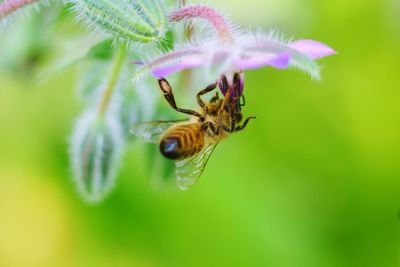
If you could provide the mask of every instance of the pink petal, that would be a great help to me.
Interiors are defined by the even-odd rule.
[[[288,44],[289,46],[290,47],[306,55],[310,58],[312,59],[316,59],[324,57],[338,53],[330,47],[324,44],[317,41],[311,40],[299,40]]]
[[[274,54],[260,54],[248,56],[243,56],[237,59],[236,58],[235,64],[237,68],[241,70],[250,69],[255,69],[260,68],[266,66],[271,66],[280,69],[284,69],[288,67],[289,66],[289,62],[291,57],[290,54],[285,52],[286,53]]]
[[[169,62],[169,64],[165,65],[158,65],[151,69],[152,74],[157,77],[160,78],[165,77],[173,73],[181,71],[187,69],[202,66],[206,64],[206,62],[202,57],[198,56],[197,57],[191,56],[193,57],[187,57],[179,61],[177,61],[173,63]]]

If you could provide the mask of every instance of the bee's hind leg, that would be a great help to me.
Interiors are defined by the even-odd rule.
[[[205,119],[197,112],[192,110],[184,109],[177,107],[176,103],[172,90],[172,88],[166,79],[163,78],[158,80],[159,86],[163,93],[165,98],[171,107],[177,111],[183,113]]]
[[[251,119],[257,119],[255,118],[257,117],[254,116],[250,117],[246,118],[246,119],[243,124],[235,128],[235,132],[238,131],[240,131],[244,129],[247,125]]]

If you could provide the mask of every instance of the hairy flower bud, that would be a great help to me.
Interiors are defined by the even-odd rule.
[[[163,6],[159,0],[133,0],[127,1],[105,0],[73,0],[76,4],[75,9],[80,13],[80,17],[88,22],[90,26],[100,29],[111,35],[117,39],[121,39],[126,41],[143,42],[160,41],[164,36],[166,31],[167,19]]]
[[[73,174],[78,191],[83,198],[88,202],[94,203],[102,200],[112,188],[115,182],[116,170],[120,162],[121,156],[123,149],[123,136],[119,122],[111,117],[97,117],[96,112],[86,112],[77,122],[75,130],[71,140],[71,159]]]

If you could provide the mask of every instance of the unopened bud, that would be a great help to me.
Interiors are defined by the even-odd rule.
[[[88,202],[92,203],[99,202],[110,192],[115,182],[116,170],[120,162],[123,149],[123,136],[119,122],[110,117],[103,118],[97,117],[96,112],[87,112],[77,121],[75,131],[72,136],[71,143],[72,170],[78,191],[83,198]]]
[[[149,42],[161,40],[165,35],[167,23],[167,18],[163,7],[160,0],[132,0],[128,1],[112,0],[73,0],[76,4],[76,10],[80,13],[80,17],[84,19],[91,25],[102,30],[118,39],[137,42]]]

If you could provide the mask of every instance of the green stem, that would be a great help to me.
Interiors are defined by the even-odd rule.
[[[110,77],[106,86],[103,93],[99,108],[99,112],[100,116],[103,116],[107,110],[111,101],[112,97],[122,70],[122,68],[124,65],[127,52],[126,48],[122,46],[119,46],[115,58],[114,64],[111,71]]]

